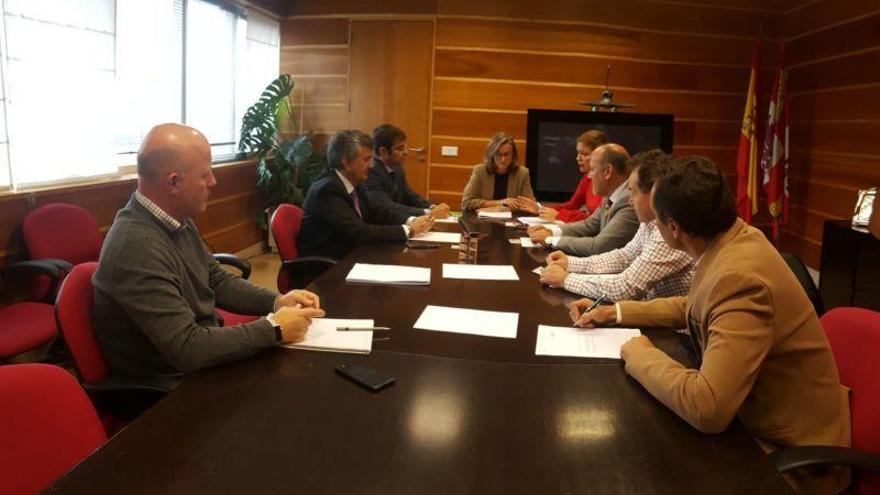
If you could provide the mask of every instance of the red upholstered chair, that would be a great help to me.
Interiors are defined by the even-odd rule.
[[[292,204],[280,204],[271,217],[271,230],[277,246],[282,263],[278,273],[277,284],[279,292],[284,293],[292,289],[300,289],[305,287],[327,269],[338,262],[334,259],[320,256],[300,257],[296,245],[296,240],[301,228],[303,213],[302,209]]]
[[[829,464],[854,466],[853,482],[848,492],[857,495],[880,495],[880,420],[880,376],[875,369],[877,356],[880,352],[880,313],[860,308],[835,308],[825,314],[820,320],[827,336],[836,361],[842,383],[851,389],[850,400],[852,435],[852,448],[826,447],[797,447],[776,451],[771,457],[781,472],[819,464]]]
[[[94,299],[92,276],[97,268],[97,262],[87,262],[75,266],[67,276],[58,292],[55,308],[55,316],[58,328],[67,346],[77,373],[85,389],[92,398],[101,414],[108,432],[113,433],[120,424],[135,417],[147,407],[163,397],[172,388],[169,384],[160,382],[150,385],[131,382],[122,378],[111,376],[111,371],[97,340],[91,322],[91,315]]]
[[[57,335],[52,305],[41,302],[22,302],[0,307],[0,361],[36,348],[50,341]],[[54,287],[62,273],[58,267],[51,263],[27,261],[11,263],[5,267],[4,274],[7,281],[11,284],[17,279],[21,278],[25,282],[35,275],[45,276],[49,283],[49,287]]]
[[[42,364],[20,364],[0,367],[0,451],[0,493],[7,495],[29,495],[40,492],[53,481],[89,455],[106,441],[106,435],[91,403],[74,378],[60,367]]]

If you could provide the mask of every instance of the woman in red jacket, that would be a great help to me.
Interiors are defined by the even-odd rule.
[[[548,207],[542,208],[540,215],[543,220],[560,220],[567,223],[585,219],[599,206],[603,198],[593,193],[591,181],[588,176],[591,153],[598,147],[608,142],[605,133],[599,130],[589,130],[579,136],[576,143],[578,168],[583,175],[573,195],[567,202],[556,205],[552,208]]]

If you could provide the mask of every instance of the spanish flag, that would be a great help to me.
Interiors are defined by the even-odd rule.
[[[751,223],[751,216],[758,212],[757,193],[757,186],[758,146],[756,136],[757,102],[757,92],[759,65],[759,49],[761,41],[757,40],[754,51],[747,96],[739,143],[737,161],[737,182],[736,199],[737,213],[746,223]]]

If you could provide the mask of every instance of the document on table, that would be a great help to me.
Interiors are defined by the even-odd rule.
[[[478,212],[478,218],[503,219],[512,219],[512,212],[508,211],[482,211],[482,210]]]
[[[431,272],[430,268],[408,266],[356,263],[349,272],[346,278],[347,282],[373,283],[384,284],[407,285],[429,285]]]
[[[461,234],[456,232],[435,232],[431,231],[410,239],[410,241],[439,242],[440,243],[460,243],[461,238]]]
[[[518,217],[517,220],[527,225],[538,225],[552,223],[560,225],[564,225],[565,222],[559,220],[551,221],[542,219],[539,217]]]
[[[428,305],[412,328],[426,330],[516,339],[518,321],[518,313],[488,311],[438,306]]]
[[[508,239],[510,243],[516,245],[520,245],[525,248],[542,247],[542,245],[534,243],[529,237],[522,237],[520,238],[514,238]]]
[[[340,319],[314,318],[303,341],[293,344],[283,344],[286,348],[296,349],[346,353],[369,354],[372,347],[373,331],[337,331],[337,327],[364,328],[370,328],[374,326],[374,319]]]
[[[631,338],[641,335],[639,329],[619,328],[606,328],[584,329],[539,325],[535,351],[535,355],[584,357],[620,359],[620,347]]]
[[[486,265],[464,264],[455,264],[443,263],[443,278],[454,279],[495,280],[510,280],[515,281],[520,279],[512,265]]]
[[[457,224],[458,223],[458,219],[454,217],[446,217],[448,218],[439,219],[435,219],[434,222],[437,223]]]
[[[539,266],[532,270],[532,274],[533,273],[540,276],[542,274],[545,267],[541,266]]]

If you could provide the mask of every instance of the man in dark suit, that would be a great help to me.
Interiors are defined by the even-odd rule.
[[[444,203],[433,205],[411,189],[407,182],[403,165],[408,152],[405,133],[394,125],[384,124],[373,129],[373,165],[364,184],[369,200],[374,207],[383,211],[414,216],[428,214],[433,218],[446,218],[449,213],[449,206]]]
[[[362,185],[372,164],[372,139],[365,133],[355,130],[338,131],[330,140],[327,147],[328,169],[310,188],[304,203],[304,215],[297,243],[300,253],[305,256],[320,255],[335,258],[342,258],[361,243],[386,242],[402,242],[411,237],[428,231],[434,222],[429,215],[415,217],[373,207]]]

